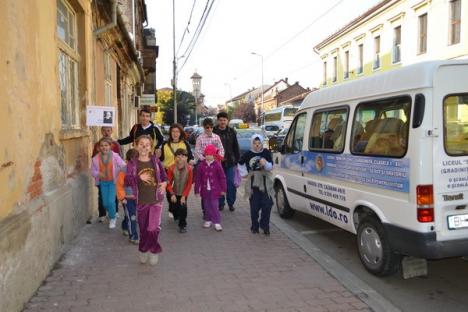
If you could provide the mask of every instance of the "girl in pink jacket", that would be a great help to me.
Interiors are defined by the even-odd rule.
[[[226,178],[220,162],[214,158],[219,154],[215,146],[210,144],[205,147],[204,154],[205,159],[200,162],[197,168],[195,179],[195,195],[201,195],[204,210],[204,218],[205,220],[204,227],[209,228],[213,223],[216,231],[222,231],[221,220],[218,203],[220,196],[224,195],[226,191]]]
[[[102,197],[102,203],[107,212],[109,220],[109,228],[112,229],[116,227],[116,208],[115,204],[116,192],[116,182],[118,177],[118,173],[124,169],[126,165],[125,163],[119,155],[111,150],[112,140],[109,138],[104,137],[99,142],[99,152],[92,160],[92,164],[91,175],[95,178],[96,184],[100,189]]]

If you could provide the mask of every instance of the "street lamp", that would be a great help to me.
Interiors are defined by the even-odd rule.
[[[191,80],[192,78],[192,83],[193,89],[192,94],[195,98],[195,124],[198,125],[198,105],[199,99],[201,95],[201,81],[202,77],[196,72],[192,75]]]
[[[261,59],[261,109],[262,113],[264,109],[264,91],[263,87],[264,83],[264,60],[263,55],[259,54],[255,52],[251,52],[252,55],[255,55],[260,57]]]

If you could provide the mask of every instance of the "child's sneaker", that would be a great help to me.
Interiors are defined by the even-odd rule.
[[[139,252],[139,257],[140,263],[145,264],[148,260],[148,255],[147,251],[146,253],[143,252]]]
[[[170,219],[174,219],[173,213],[172,212],[168,212],[168,216]]]
[[[98,222],[100,223],[104,223],[106,219],[106,217],[104,216],[100,217],[99,216]]]
[[[222,227],[221,224],[215,224],[214,226],[216,231],[222,231]]]
[[[179,229],[179,233],[186,233],[187,232],[186,227],[180,227]]]
[[[210,221],[205,221],[203,227],[205,228],[209,228],[211,226],[212,222]]]
[[[152,265],[156,265],[158,262],[159,258],[158,254],[152,253],[150,253],[149,256],[149,264]]]
[[[115,219],[110,219],[109,224],[109,229],[114,229],[116,226],[116,219],[114,218]]]
[[[122,230],[122,235],[127,236],[129,236],[129,232],[126,230]]]
[[[136,245],[139,244],[139,240],[137,239],[129,239],[129,242]]]

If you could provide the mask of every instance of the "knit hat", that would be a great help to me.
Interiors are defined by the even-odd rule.
[[[209,155],[213,155],[213,156],[217,155],[217,151],[218,152],[215,146],[211,144],[210,144],[205,147],[204,154],[205,156]]]

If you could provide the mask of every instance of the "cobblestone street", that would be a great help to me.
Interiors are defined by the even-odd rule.
[[[236,212],[222,211],[223,231],[218,233],[213,229],[203,229],[199,200],[191,196],[189,204],[188,233],[178,234],[176,224],[164,214],[161,238],[163,249],[159,262],[155,267],[140,264],[137,255],[137,247],[129,243],[119,230],[109,230],[106,225],[97,223],[85,226],[71,248],[57,265],[35,295],[25,307],[26,311],[232,311],[370,311],[366,304],[351,293],[273,225],[269,238],[262,234],[252,235],[249,230],[250,223],[247,201],[238,199]]]

